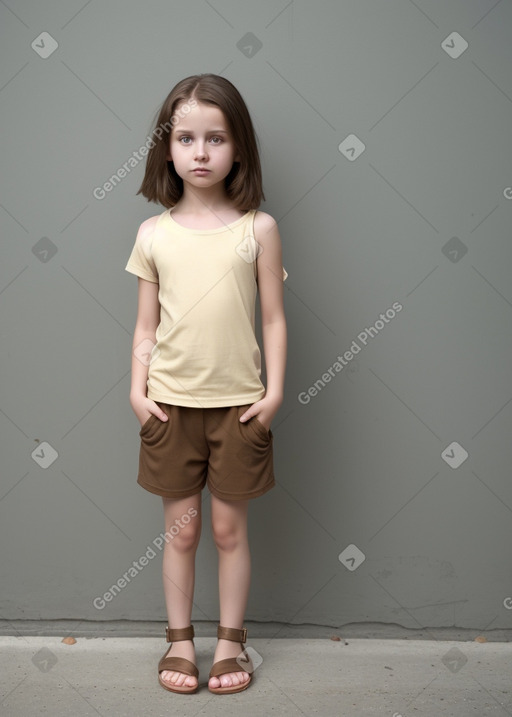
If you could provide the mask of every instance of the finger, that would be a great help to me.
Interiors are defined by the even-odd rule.
[[[165,422],[169,419],[168,418],[167,414],[158,406],[156,408],[155,414],[161,421]]]
[[[168,419],[168,418],[167,414],[163,411],[157,403],[153,401],[152,407],[147,409],[160,420],[165,423]]]

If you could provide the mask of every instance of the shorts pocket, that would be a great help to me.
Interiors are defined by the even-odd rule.
[[[256,417],[252,417],[249,421],[249,424],[252,424],[256,431],[258,431],[261,436],[268,440],[273,436],[272,431],[264,426]]]
[[[154,421],[157,420],[161,422],[154,414],[151,414],[149,418],[142,425],[140,429],[139,434],[140,436],[145,435],[151,430],[151,427]]]
[[[141,444],[147,449],[154,449],[167,443],[169,438],[169,433],[172,429],[172,419],[168,416],[168,421],[163,421],[153,414],[152,415],[141,428],[140,435]]]

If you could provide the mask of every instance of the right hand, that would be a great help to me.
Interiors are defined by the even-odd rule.
[[[152,414],[164,422],[168,420],[168,417],[163,410],[159,407],[155,401],[146,397],[146,396],[141,395],[139,396],[130,396],[130,403],[135,414],[141,426],[147,421]]]

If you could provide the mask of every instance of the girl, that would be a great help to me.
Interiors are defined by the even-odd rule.
[[[191,618],[195,571],[195,556],[201,532],[201,491],[206,483],[211,493],[212,532],[218,550],[220,613],[218,640],[208,683],[209,690],[216,694],[238,692],[249,687],[254,666],[244,647],[247,632],[243,625],[250,584],[250,556],[247,533],[248,502],[274,487],[272,421],[283,400],[287,337],[283,301],[282,249],[277,224],[270,215],[256,209],[264,198],[256,137],[248,110],[238,90],[225,78],[208,73],[185,78],[174,87],[160,108],[140,193],[167,208],[141,224],[126,269],[138,276],[138,308],[133,344],[130,403],[141,425],[138,484],[163,498],[166,540],[163,556],[163,579],[168,623],[165,639],[172,644],[158,664],[159,682],[168,691],[183,693],[196,692],[198,684]],[[261,353],[254,333],[255,301],[259,290],[267,386],[261,383]]]

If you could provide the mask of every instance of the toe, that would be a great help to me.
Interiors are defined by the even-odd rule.
[[[174,675],[175,677],[174,684],[178,686],[183,686],[186,677],[183,673],[179,672],[175,672]]]
[[[227,673],[221,677],[222,686],[237,686],[242,684],[247,681],[248,678],[247,673],[236,671],[238,672]]]
[[[220,679],[222,688],[223,687],[228,687],[232,686],[231,675],[228,673],[225,674],[221,675]]]
[[[165,670],[161,672],[161,677],[164,682],[171,683],[171,677],[172,673],[170,671],[166,670]]]
[[[172,686],[185,686],[192,687],[197,685],[197,680],[192,676],[187,675],[178,671],[172,671],[166,670],[161,673],[163,681]]]
[[[238,685],[242,684],[245,681],[242,673],[237,671],[230,676],[232,676],[233,684]]]
[[[209,681],[208,685],[214,689],[220,687],[228,687],[237,686],[243,684],[248,681],[249,677],[248,673],[239,671],[220,675],[220,677],[211,677]]]
[[[183,681],[182,676],[180,672],[173,671],[169,671],[168,674],[169,675],[168,682],[173,685],[178,685],[182,684]]]

